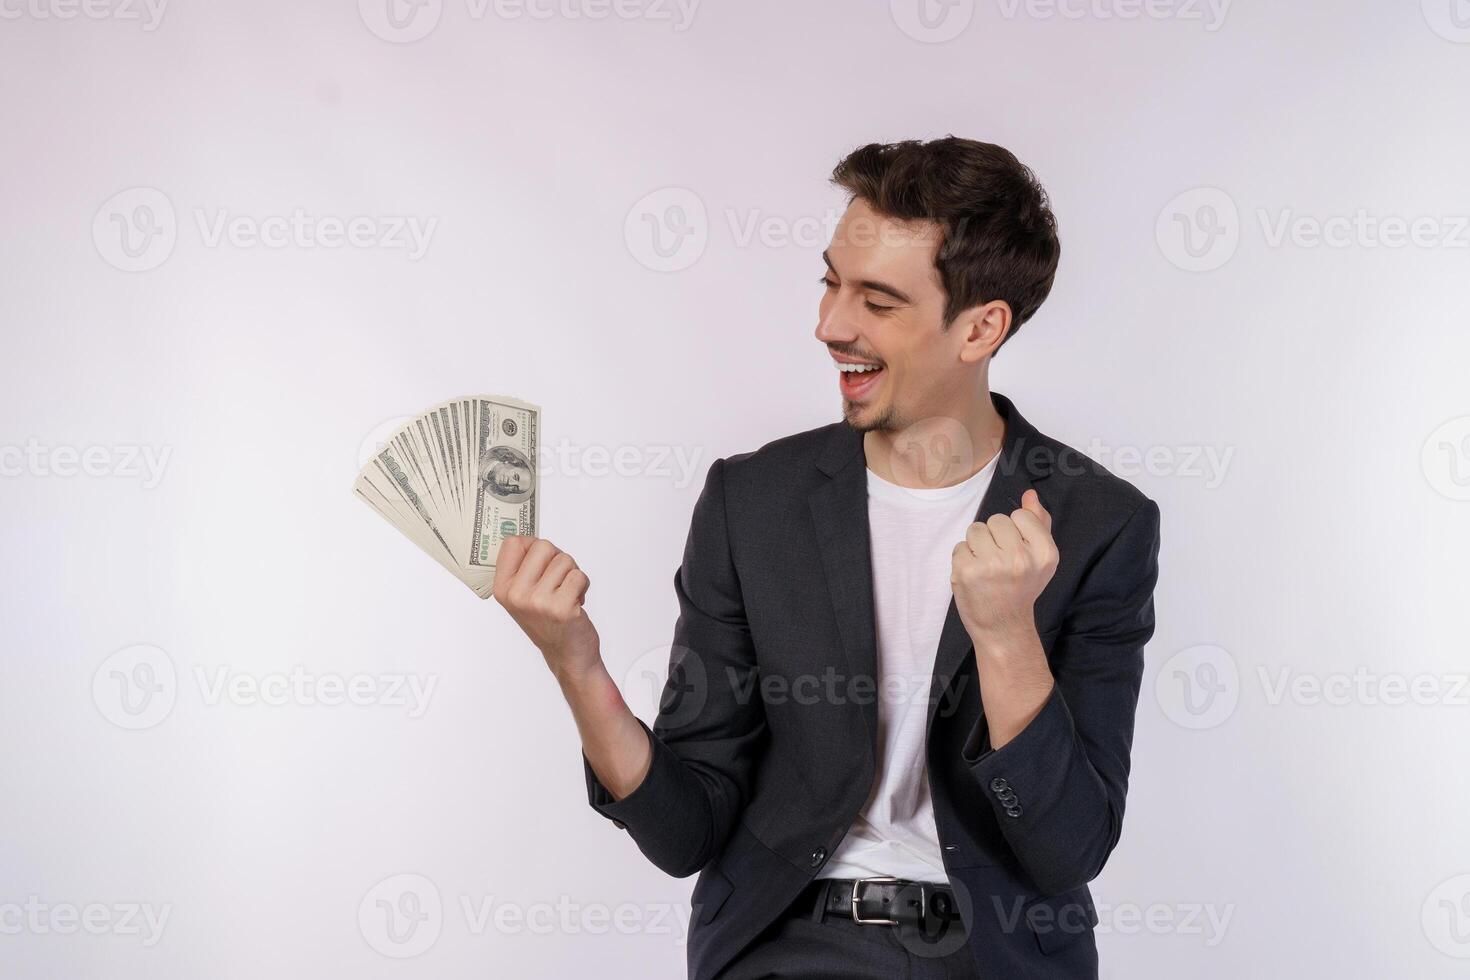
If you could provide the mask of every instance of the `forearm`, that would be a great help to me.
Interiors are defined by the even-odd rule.
[[[582,742],[582,750],[595,775],[615,800],[622,800],[642,784],[649,771],[652,755],[647,733],[627,705],[599,656],[593,666],[575,672],[553,668],[553,673],[570,708]]]
[[[976,644],[984,713],[967,741],[965,758],[989,799],[1011,850],[1039,889],[1056,895],[1088,882],[1099,873],[1120,836],[1133,716],[1142,664],[1141,650],[1097,650],[1098,660],[1082,663],[1086,649],[1071,635],[1057,639],[1061,664],[1072,663],[1072,674],[1061,668],[1054,679],[1037,637]]]
[[[982,702],[992,748],[998,749],[1012,740],[1033,721],[1050,695],[1054,682],[1039,636],[1032,626],[1009,633],[983,632],[973,636]]]

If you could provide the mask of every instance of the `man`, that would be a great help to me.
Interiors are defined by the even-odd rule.
[[[713,463],[696,506],[675,587],[680,606],[668,684],[652,729],[631,714],[601,660],[598,634],[581,606],[590,580],[569,555],[543,539],[509,538],[501,549],[493,594],[543,653],[571,708],[581,736],[589,799],[669,875],[699,874],[687,955],[694,980],[782,977],[1096,977],[1095,913],[1088,888],[1120,837],[1144,644],[1153,634],[1160,510],[1138,490],[1028,424],[1010,400],[989,390],[989,361],[1049,294],[1060,249],[1045,193],[1031,172],[1002,147],[952,138],[860,147],[832,175],[851,200],[826,252],[817,334],[836,367],[844,420]]]

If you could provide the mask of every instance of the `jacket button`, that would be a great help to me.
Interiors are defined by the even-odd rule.
[[[814,868],[818,867],[826,860],[827,853],[824,847],[818,847],[812,852],[810,864]]]
[[[996,777],[990,782],[990,788],[998,794],[1003,793],[1008,787],[1008,783],[1004,778]]]

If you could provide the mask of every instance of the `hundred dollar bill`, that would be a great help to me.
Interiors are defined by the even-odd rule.
[[[392,525],[484,599],[490,595],[500,545],[509,534],[537,536],[539,521],[539,473],[540,407],[506,396],[470,396],[447,401],[407,420],[361,468],[354,492]]]
[[[537,536],[539,504],[537,464],[539,459],[540,411],[537,407],[508,398],[476,398],[475,402],[476,480],[474,495],[470,566],[493,569],[502,539],[510,535]]]

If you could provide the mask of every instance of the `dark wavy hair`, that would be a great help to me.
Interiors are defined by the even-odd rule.
[[[927,220],[939,224],[944,236],[934,260],[948,298],[944,315],[945,330],[964,309],[1000,299],[1012,310],[1012,326],[1001,345],[1032,317],[1051,291],[1060,255],[1060,243],[1047,194],[1033,172],[1002,146],[950,136],[925,142],[910,140],[887,144],[873,143],[854,150],[833,169],[832,182],[849,193],[849,201],[860,197],[879,213],[900,221]]]

